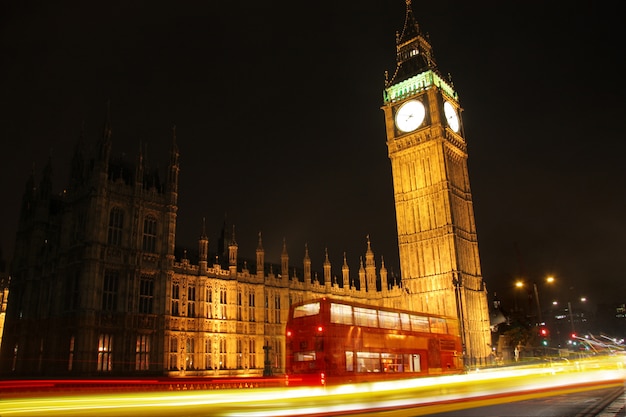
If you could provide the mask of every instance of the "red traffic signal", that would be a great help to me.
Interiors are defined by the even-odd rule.
[[[545,327],[541,327],[539,331],[539,334],[544,337],[549,335],[549,332],[547,328]]]

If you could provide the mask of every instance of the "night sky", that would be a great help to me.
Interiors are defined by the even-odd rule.
[[[204,217],[212,251],[225,219],[235,224],[240,256],[254,259],[258,232],[262,232],[267,261],[279,262],[284,237],[292,264],[300,268],[306,243],[315,269],[320,271],[327,247],[335,275],[340,275],[344,250],[354,275],[369,234],[378,266],[382,254],[389,272],[399,274],[392,182],[381,106],[385,71],[395,69],[395,32],[402,30],[405,13],[404,0],[287,2],[283,1],[119,1],[92,0],[87,2],[9,1],[0,6],[0,188],[2,192],[0,241],[5,260],[10,260],[24,185],[33,167],[37,182],[49,157],[52,161],[55,193],[68,185],[68,164],[83,128],[86,144],[92,147],[101,135],[106,108],[110,101],[113,136],[112,156],[124,154],[133,162],[140,146],[147,146],[150,166],[166,168],[173,124],[176,128],[181,164],[177,245],[195,250]],[[490,294],[510,301],[516,277],[538,282],[544,305],[554,296],[565,302],[585,294],[593,304],[606,301],[626,301],[625,251],[626,247],[626,205],[624,157],[625,88],[621,79],[626,73],[623,18],[609,1],[521,1],[429,2],[413,0],[413,12],[423,31],[429,34],[441,73],[450,73],[462,105],[483,276]],[[549,274],[558,278],[554,288],[543,287],[542,279]]]

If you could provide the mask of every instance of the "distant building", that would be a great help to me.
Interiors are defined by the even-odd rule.
[[[48,163],[38,184],[34,174],[27,180],[19,220],[3,343],[0,352],[0,372],[5,375],[35,376],[58,375],[86,376],[121,375],[262,375],[267,351],[273,372],[282,372],[285,361],[285,325],[290,304],[327,295],[353,301],[459,317],[465,352],[458,352],[471,364],[486,363],[491,352],[486,289],[482,280],[466,160],[467,154],[457,94],[436,67],[430,43],[420,31],[407,0],[406,22],[397,40],[397,69],[385,85],[384,102],[388,145],[394,181],[402,277],[400,284],[390,278],[382,260],[377,267],[369,236],[358,271],[350,271],[345,254],[339,277],[334,274],[327,253],[319,274],[315,274],[306,246],[294,266],[285,241],[279,266],[267,265],[260,233],[254,262],[240,259],[234,230],[225,224],[223,238],[213,246],[202,229],[198,242],[197,261],[185,253],[176,255],[175,241],[179,191],[179,152],[174,129],[166,172],[150,169],[140,151],[135,163],[111,157],[112,130],[108,115],[94,152],[87,152],[80,140],[71,159],[71,173],[68,188],[58,195],[51,190],[52,167]],[[418,124],[405,123],[413,117],[420,119]],[[409,110],[406,121],[400,115]]]

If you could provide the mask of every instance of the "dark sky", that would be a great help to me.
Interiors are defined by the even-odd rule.
[[[354,274],[369,233],[378,264],[382,254],[389,271],[399,272],[392,180],[381,108],[384,71],[395,69],[395,32],[402,29],[405,12],[404,0],[287,2],[283,1],[91,1],[85,2],[9,1],[0,6],[0,133],[1,245],[5,259],[11,257],[23,186],[33,166],[37,180],[50,156],[57,193],[67,184],[69,157],[84,124],[85,142],[92,145],[100,137],[107,101],[111,103],[114,154],[134,159],[141,143],[147,144],[150,165],[166,168],[172,125],[176,125],[181,164],[177,245],[194,248],[205,218],[212,251],[225,217],[235,225],[241,256],[254,258],[258,231],[262,231],[267,260],[278,262],[285,237],[292,264],[300,266],[306,242],[315,268],[320,271],[326,246],[338,276],[344,250]],[[591,302],[626,301],[625,251],[626,247],[626,207],[624,158],[625,88],[621,78],[626,74],[623,18],[610,1],[449,1],[429,2],[413,0],[413,11],[423,31],[429,33],[440,71],[451,74],[462,105],[483,275],[490,294],[510,299],[515,277],[538,281],[543,301],[557,296],[564,301],[586,295]],[[541,280],[550,273],[558,279],[555,288],[544,288]]]

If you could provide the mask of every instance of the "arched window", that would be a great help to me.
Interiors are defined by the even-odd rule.
[[[140,279],[139,304],[138,302],[139,309],[139,313],[144,314],[153,314],[154,284],[154,277],[149,275],[142,275]]]
[[[97,371],[112,371],[112,342],[113,336],[110,334],[99,334]]]
[[[149,370],[150,362],[150,339],[149,335],[138,335],[136,345],[136,357],[135,370]]]
[[[180,288],[178,283],[174,283],[172,286],[171,303],[171,315],[174,316],[179,316],[180,312],[179,313],[180,292]]]
[[[117,297],[118,293],[119,271],[113,270],[106,270],[104,275],[102,293],[102,310],[104,311],[113,312],[117,310]]]
[[[119,207],[114,207],[110,212],[109,222],[108,229],[108,236],[107,241],[109,245],[117,246],[121,246],[122,240],[122,234],[124,222],[124,213]]]
[[[212,344],[211,339],[207,337],[205,340],[205,369],[209,370],[212,369],[213,364],[212,363]]]
[[[195,307],[196,295],[195,286],[193,285],[189,285],[188,287],[187,298],[187,317],[196,317],[196,311]]]
[[[156,253],[157,224],[156,218],[152,216],[147,216],[144,220],[143,229],[143,233],[142,250],[145,252]]]

